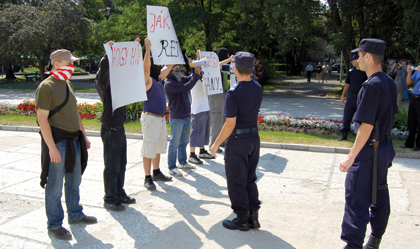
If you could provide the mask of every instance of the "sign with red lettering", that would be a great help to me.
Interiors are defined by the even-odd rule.
[[[216,53],[212,52],[201,51],[200,54],[201,58],[200,59],[206,58],[208,63],[208,66],[202,66],[202,71],[204,72],[203,79],[204,83],[207,87],[208,91],[208,95],[218,94],[223,92],[223,88],[219,63],[219,59]]]
[[[116,42],[111,48],[108,44],[104,44],[104,47],[108,56],[109,64],[110,83],[111,89],[112,107],[113,111],[120,107],[124,106],[131,103],[147,100],[143,65],[142,48],[139,42],[135,41],[129,42]]]
[[[185,64],[182,53],[170,15],[169,11],[167,7],[157,6],[153,6],[147,5],[147,33],[148,37],[152,44],[151,48],[151,52],[153,57],[154,64],[161,65]]]

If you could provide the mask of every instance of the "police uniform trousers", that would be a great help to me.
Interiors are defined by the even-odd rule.
[[[408,112],[408,118],[407,127],[409,132],[405,145],[408,147],[414,147],[414,141],[416,147],[420,148],[420,135],[418,134],[420,131],[420,96],[418,95],[413,95],[410,100]],[[417,139],[416,136],[416,132],[417,134]]]
[[[373,147],[369,142],[365,145],[356,158],[354,163],[347,173],[345,184],[345,209],[342,226],[341,239],[346,242],[354,249],[362,248],[366,232],[366,226],[370,221],[372,235],[377,238],[382,238],[387,226],[390,213],[389,192],[388,193],[387,180],[388,169],[391,165],[395,154],[391,139],[387,142],[380,142],[378,150],[377,179],[378,186],[377,191],[377,201],[376,205],[371,205],[373,154]]]
[[[351,123],[354,115],[357,109],[357,94],[351,94],[349,93],[345,104],[343,118],[343,126],[341,130],[343,132],[349,132],[350,130]]]
[[[258,198],[258,189],[256,183],[256,169],[259,159],[260,143],[260,139],[258,134],[258,130],[242,134],[236,135],[234,130],[233,134],[229,136],[226,141],[225,154],[224,158],[228,192],[231,203],[231,207],[237,215],[245,214],[251,210],[258,210],[260,207],[260,202]]]

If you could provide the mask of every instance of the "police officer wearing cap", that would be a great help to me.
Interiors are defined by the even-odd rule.
[[[253,67],[254,55],[248,52],[237,52],[235,55],[235,63],[234,72],[238,82],[226,93],[224,113],[226,120],[220,133],[210,150],[211,154],[216,157],[216,152],[220,144],[226,140],[225,145],[225,168],[227,180],[227,186],[232,208],[238,217],[231,220],[223,220],[223,226],[228,229],[246,231],[252,228],[259,228],[258,213],[260,206],[260,202],[258,198],[258,189],[256,183],[256,168],[259,160],[260,140],[258,132],[257,121],[258,111],[261,105],[262,99],[262,87],[255,81],[251,79],[252,71]]]
[[[346,79],[340,102],[341,106],[343,106],[345,101],[345,94],[348,92],[347,100],[345,104],[343,118],[342,137],[337,141],[347,140],[347,136],[350,130],[351,122],[355,113],[357,109],[357,95],[362,85],[367,79],[366,73],[360,70],[359,65],[357,59],[360,57],[356,53],[351,59],[351,61],[353,68],[349,70]]]
[[[345,210],[342,225],[341,239],[348,244],[343,248],[360,249],[358,248],[371,249],[378,248],[382,237],[386,229],[390,213],[389,194],[387,184],[387,177],[388,169],[392,164],[395,153],[392,142],[389,138],[394,121],[394,116],[397,112],[396,98],[397,94],[395,82],[387,74],[382,71],[381,64],[385,49],[385,42],[378,39],[363,39],[360,43],[358,48],[351,52],[358,52],[359,57],[358,61],[361,70],[366,72],[368,79],[362,86],[357,98],[357,110],[353,119],[356,123],[355,128],[357,135],[354,144],[345,160],[340,163],[339,170],[347,173],[345,183]],[[367,223],[371,224],[371,232],[368,243],[363,247]],[[378,131],[378,139],[379,143],[372,143],[374,131]],[[377,170],[373,172],[375,160],[377,164]],[[373,155],[376,150],[377,155],[376,160]],[[378,184],[371,184],[376,180]],[[378,144],[377,149],[373,147]]]

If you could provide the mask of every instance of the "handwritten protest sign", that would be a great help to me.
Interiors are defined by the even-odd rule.
[[[218,94],[223,92],[223,88],[222,83],[221,76],[220,72],[219,59],[216,53],[212,52],[205,52],[201,51],[200,54],[200,59],[205,58],[207,59],[208,64],[207,68],[206,66],[202,66],[202,71],[204,72],[203,79],[204,83],[207,87],[208,91],[208,95]]]
[[[151,48],[154,64],[160,65],[181,64],[185,64],[183,56],[170,15],[169,11],[167,7],[155,6],[147,5],[147,33],[148,37],[152,44]]]
[[[130,42],[116,42],[111,48],[108,44],[104,44],[104,47],[108,56],[109,63],[112,105],[113,112],[120,107],[124,106],[131,103],[147,100],[143,66],[142,49],[140,43],[136,41]]]

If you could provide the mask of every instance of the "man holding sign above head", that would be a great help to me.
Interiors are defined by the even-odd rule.
[[[196,84],[200,79],[201,66],[194,68],[192,76],[183,76],[180,70],[180,65],[175,65],[167,77],[164,87],[165,93],[168,99],[168,103],[170,112],[171,136],[168,152],[168,166],[170,174],[176,176],[182,176],[182,173],[178,169],[176,165],[177,155],[178,155],[179,168],[195,169],[195,166],[187,163],[187,153],[186,148],[189,142],[191,126],[191,105],[189,99],[188,93]]]
[[[147,96],[148,101],[144,101],[143,111],[141,116],[141,120],[143,137],[143,143],[141,153],[143,160],[145,175],[144,187],[149,190],[155,190],[156,187],[153,181],[169,181],[173,178],[166,176],[159,170],[160,154],[166,153],[167,141],[167,131],[165,115],[166,109],[166,101],[162,79],[166,78],[173,66],[171,65],[161,68],[160,66],[152,64],[150,55],[151,47],[151,41],[147,38],[145,38],[145,44],[146,50],[144,60],[144,71]],[[151,167],[153,163],[153,179],[151,175]]]
[[[124,127],[124,123],[126,119],[126,109],[125,105],[118,108],[113,111],[113,100],[111,90],[111,81],[109,59],[114,59],[112,54],[105,54],[100,63],[100,67],[97,73],[94,84],[103,103],[103,112],[100,119],[101,123],[101,137],[103,144],[104,163],[105,167],[103,173],[105,193],[104,198],[104,207],[108,210],[120,212],[126,210],[122,203],[131,204],[136,202],[135,198],[129,197],[125,192],[124,187],[125,175],[127,160],[127,147],[126,136]],[[114,41],[107,42],[112,51],[115,51]],[[121,81],[116,81],[121,88],[125,82]],[[135,41],[140,42],[139,37]]]

